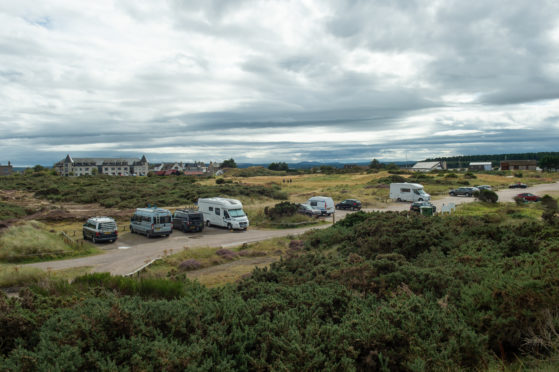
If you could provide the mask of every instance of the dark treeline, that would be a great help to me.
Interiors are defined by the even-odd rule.
[[[470,162],[474,162],[491,161],[494,168],[500,165],[500,161],[509,160],[536,160],[539,162],[546,157],[555,157],[559,158],[559,152],[538,152],[536,153],[524,153],[504,154],[482,155],[467,155],[448,157],[439,157],[426,159],[426,161],[446,161],[448,168],[457,168],[461,167],[463,168],[467,167]]]

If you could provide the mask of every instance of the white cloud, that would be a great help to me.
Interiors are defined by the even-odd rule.
[[[365,159],[376,153],[378,158],[402,157],[419,158],[430,152],[432,136],[449,143],[436,145],[441,153],[472,151],[480,152],[553,150],[541,140],[557,138],[559,89],[557,83],[558,24],[559,6],[550,1],[535,8],[531,2],[434,2],[423,0],[413,3],[322,1],[167,1],[138,3],[130,0],[79,2],[66,0],[5,2],[0,9],[0,128],[0,161],[53,162],[65,153],[153,153],[155,157],[193,156],[198,159],[224,157],[265,161],[276,160]]]

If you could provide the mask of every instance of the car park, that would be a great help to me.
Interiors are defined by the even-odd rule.
[[[143,234],[150,238],[154,236],[169,236],[172,232],[173,225],[172,224],[172,216],[170,210],[154,207],[150,207],[146,208],[137,208],[131,219],[130,226],[130,233],[136,233]]]
[[[479,191],[479,189],[475,187],[459,187],[459,188],[451,190],[448,195],[454,196],[458,196],[462,195],[468,197],[469,197],[473,196],[474,192]]]
[[[539,196],[535,195],[531,193],[521,193],[516,196],[516,198],[521,199],[525,201],[539,202],[542,198]]]
[[[477,189],[481,191],[482,190],[492,190],[492,187],[489,185],[478,185],[480,186],[475,186]]]
[[[509,185],[509,188],[527,188],[527,185],[523,183],[517,182],[519,183],[516,183]]]
[[[117,225],[114,219],[109,217],[102,216],[98,217],[93,217],[88,219],[82,228],[83,236],[83,240],[89,239],[94,243],[104,241],[108,241],[113,242],[117,240],[118,234]]]
[[[360,210],[362,206],[362,204],[359,200],[353,199],[347,199],[335,205],[335,208],[339,210],[344,209],[356,210]]]
[[[180,230],[184,232],[199,232],[203,231],[204,227],[203,213],[194,210],[184,209],[179,209],[174,212],[173,217],[173,229]]]
[[[298,209],[297,212],[298,213],[306,215],[310,217],[319,217],[322,213],[320,209],[317,209],[312,207],[308,204],[300,204]]]
[[[413,202],[410,207],[410,212],[415,212],[419,213],[421,209],[421,207],[430,207],[432,208],[432,212],[435,213],[436,211],[436,206],[430,202],[428,201],[422,201],[418,202]]]

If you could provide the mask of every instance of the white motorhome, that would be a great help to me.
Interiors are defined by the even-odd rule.
[[[322,215],[326,215],[329,216],[335,212],[335,207],[333,199],[329,197],[319,196],[313,196],[305,203],[310,205],[313,208],[320,210]]]
[[[423,185],[415,183],[390,183],[390,193],[389,197],[394,200],[401,201],[407,201],[411,202],[422,201],[426,201],[430,200],[430,195],[425,192]]]
[[[217,226],[226,227],[230,230],[246,230],[249,225],[249,221],[244,211],[243,212],[241,201],[234,199],[214,197],[215,198],[202,198],[198,199],[198,210],[203,213],[205,222],[207,226],[213,225]]]

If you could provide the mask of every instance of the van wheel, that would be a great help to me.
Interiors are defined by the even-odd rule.
[[[210,226],[210,222],[208,219],[206,222],[206,226],[209,227]]]
[[[132,234],[136,233],[135,232],[132,226],[130,226],[130,233]]]
[[[417,200],[419,201],[423,201],[423,199],[421,198],[419,199]]]
[[[400,202],[402,201],[401,198],[397,198],[397,201]]]
[[[85,232],[83,234],[83,240],[86,240],[87,238]]]
[[[229,223],[227,226],[228,230],[232,231],[233,229],[231,224]]]
[[[146,233],[146,236],[149,240],[151,238],[151,234],[148,230]]]
[[[470,197],[473,196],[469,193],[466,193],[465,195],[466,197]]]

